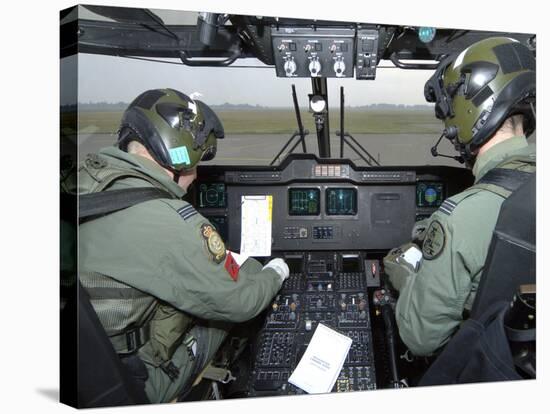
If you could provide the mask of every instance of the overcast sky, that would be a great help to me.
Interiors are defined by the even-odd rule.
[[[203,95],[202,100],[213,105],[226,103],[271,106],[292,106],[291,85],[296,84],[299,105],[307,106],[307,94],[311,92],[311,79],[289,79],[276,77],[274,68],[201,68],[98,55],[80,54],[78,58],[79,86],[79,102],[128,102],[146,89],[171,87],[188,94],[198,92]],[[423,93],[424,84],[433,71],[408,70],[378,68],[376,81],[364,80],[328,78],[330,106],[339,105],[339,87],[344,85],[346,105],[356,106],[377,103],[408,104],[425,104]],[[62,59],[62,72],[64,66],[72,66],[74,57]],[[260,63],[250,58],[234,63],[239,65]],[[385,66],[391,66],[391,62],[381,62]],[[62,104],[67,100],[62,97]]]

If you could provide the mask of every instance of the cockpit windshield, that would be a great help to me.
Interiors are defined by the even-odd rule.
[[[216,157],[208,165],[278,165],[289,152],[306,152],[325,157],[348,158],[358,165],[438,165],[461,166],[455,159],[442,157],[434,158],[429,150],[441,135],[443,123],[435,117],[433,103],[426,103],[423,86],[433,73],[435,61],[479,37],[488,36],[485,32],[463,31],[461,40],[456,40],[451,29],[376,26],[360,23],[315,22],[314,26],[296,19],[279,19],[151,9],[128,9],[97,6],[81,6],[61,18],[66,27],[78,20],[83,28],[77,53],[71,50],[71,42],[62,53],[62,67],[78,63],[78,139],[80,155],[114,143],[122,113],[132,99],[144,90],[156,88],[173,88],[203,101],[213,109],[222,121],[227,139],[220,141]],[[322,79],[328,101],[323,143],[318,142],[318,126],[310,106],[314,79]],[[299,131],[292,90],[294,86],[305,137],[304,144],[282,148]],[[440,154],[452,154],[456,151],[448,140],[443,140],[438,149]],[[340,131],[353,137],[353,145],[341,142]],[[365,149],[369,156],[360,156],[353,146]],[[526,35],[519,35],[526,43],[533,40]],[[64,107],[64,113],[75,112],[75,108]],[[214,16],[217,20],[214,26],[207,22]],[[341,115],[342,101],[345,109]]]
[[[292,84],[296,87],[297,98],[306,135],[306,150],[311,153],[318,154],[314,119],[308,107],[308,94],[311,88],[310,80],[302,78],[288,79],[275,77],[272,68],[254,59],[248,59],[233,68],[191,67],[182,65],[175,60],[167,60],[163,63],[101,55],[79,54],[78,59],[79,83],[79,142],[81,155],[114,143],[121,116],[131,99],[145,89],[168,87],[184,91],[193,97],[202,99],[217,113],[223,123],[227,140],[219,140],[217,156],[209,165],[268,165],[298,127],[292,99]],[[340,142],[336,133],[340,127],[340,88],[344,87],[345,107],[345,129],[383,165],[413,165],[442,164],[459,166],[457,161],[431,157],[429,149],[440,134],[442,123],[434,117],[433,106],[424,102],[423,87],[432,72],[427,70],[407,71],[399,70],[389,63],[379,67],[377,82],[358,82],[354,79],[334,79],[329,85],[329,123],[331,130],[331,148],[333,154],[340,154]],[[359,165],[364,165],[364,161],[346,146],[343,157],[349,158]],[[444,141],[439,149],[452,152],[451,145]],[[303,147],[299,146],[293,152],[301,152]]]

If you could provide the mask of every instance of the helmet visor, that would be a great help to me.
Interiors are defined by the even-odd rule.
[[[158,103],[156,106],[156,111],[168,124],[172,128],[184,129],[194,134],[196,129],[194,122],[197,116],[196,105],[190,105],[186,107],[182,105],[171,103]]]
[[[448,66],[451,64],[455,56],[452,55],[442,60],[435,72],[428,80],[425,85],[424,92],[425,98],[427,102],[435,103],[435,114],[437,118],[443,120],[453,116],[454,114],[450,103],[452,98],[444,86],[443,75]]]

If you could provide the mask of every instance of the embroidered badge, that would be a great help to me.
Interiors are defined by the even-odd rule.
[[[226,251],[225,246],[223,241],[213,226],[207,223],[202,223],[200,230],[201,234],[205,241],[206,247],[213,261],[218,264],[224,260],[226,256]]]
[[[423,257],[428,260],[432,260],[436,258],[440,255],[444,248],[446,239],[445,235],[445,231],[443,227],[439,221],[435,220],[431,222],[431,223],[426,232],[426,236],[423,243],[422,249]]]
[[[236,282],[238,279],[238,275],[240,267],[239,266],[236,261],[233,257],[230,251],[229,253],[228,251],[225,263],[225,267],[232,279]]]

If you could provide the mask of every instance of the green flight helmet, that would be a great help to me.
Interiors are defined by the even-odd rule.
[[[424,92],[427,102],[435,102],[435,113],[437,118],[443,120],[445,124],[444,136],[451,140],[464,159],[470,161],[475,158],[478,149],[493,136],[507,118],[516,114],[524,114],[524,132],[528,137],[535,129],[536,82],[536,63],[533,53],[524,45],[514,39],[503,37],[493,37],[476,42],[458,54],[451,55],[441,61],[436,71],[426,83]]]
[[[200,160],[210,160],[215,157],[218,138],[224,138],[224,130],[221,122],[213,110],[204,103],[198,100],[194,100],[182,93],[173,89],[155,89],[143,92],[132,102],[123,114],[119,131],[118,144],[119,148],[127,152],[128,143],[134,140],[143,144],[152,156],[160,165],[178,175],[182,172],[192,170]]]

